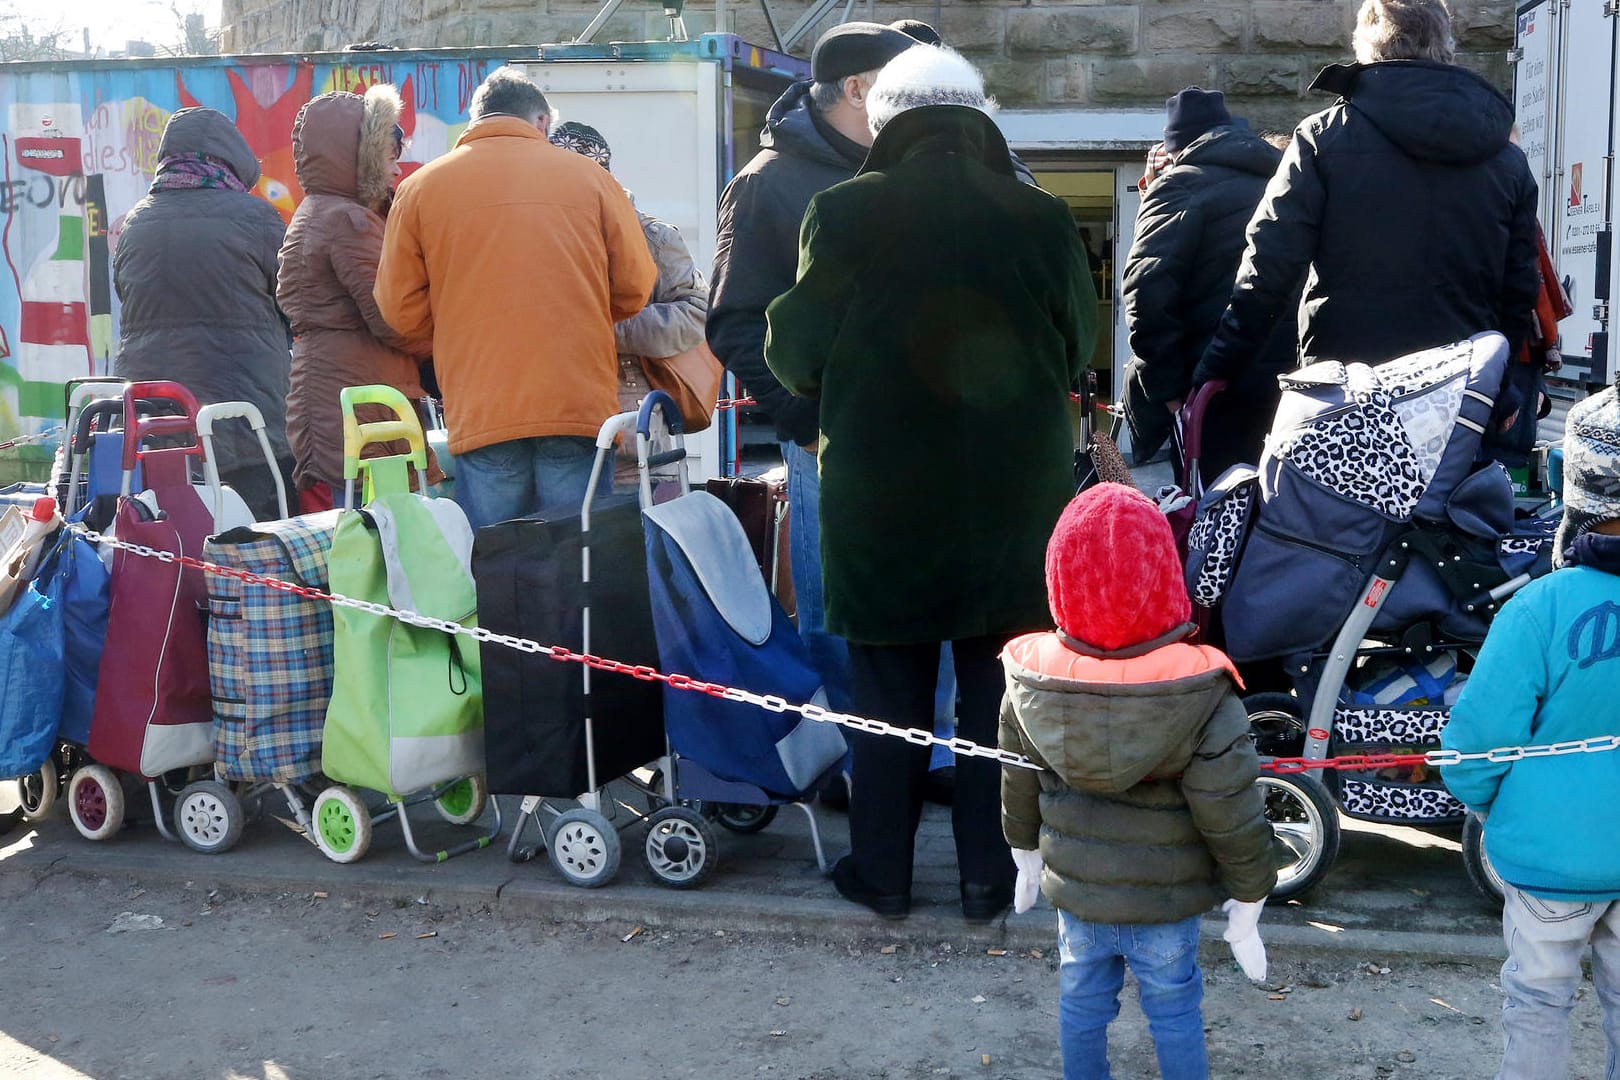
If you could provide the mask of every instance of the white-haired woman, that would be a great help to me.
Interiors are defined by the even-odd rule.
[[[1248,244],[1227,312],[1194,374],[1194,383],[1237,375],[1260,353],[1268,334],[1299,288],[1299,342],[1302,362],[1333,360],[1374,362],[1492,330],[1501,331],[1517,351],[1530,329],[1538,287],[1536,185],[1522,152],[1508,142],[1514,114],[1511,103],[1482,77],[1455,64],[1450,14],[1443,0],[1364,0],[1353,36],[1357,63],[1327,67],[1311,88],[1339,95],[1338,102],[1301,123],[1249,227]],[[1499,416],[1515,407],[1502,401]]]
[[[966,60],[945,48],[914,48],[885,65],[867,97],[867,119],[876,138],[858,177],[817,194],[804,219],[797,283],[768,307],[767,364],[795,395],[820,399],[821,546],[827,629],[849,640],[855,710],[915,729],[932,727],[941,643],[952,643],[960,695],[958,734],[981,744],[993,744],[1004,679],[997,655],[1011,635],[1049,625],[1043,578],[1046,541],[1073,488],[1068,391],[1090,358],[1096,330],[1096,296],[1083,244],[1064,203],[1018,180],[1005,140],[990,117],[981,77]],[[913,849],[930,751],[896,739],[852,733],[851,854],[833,870],[839,893],[889,918],[902,918],[910,909]],[[998,766],[986,758],[958,759],[953,816],[964,916],[986,922],[1011,904],[1014,866],[999,828]]]

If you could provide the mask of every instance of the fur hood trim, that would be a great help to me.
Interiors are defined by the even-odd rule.
[[[357,157],[356,183],[359,200],[369,207],[377,208],[387,203],[391,195],[394,170],[394,129],[398,125],[403,109],[401,98],[393,85],[379,84],[369,88],[364,97],[364,106]]]

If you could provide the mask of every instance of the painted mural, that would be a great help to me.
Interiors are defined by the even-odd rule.
[[[289,219],[302,195],[294,173],[290,131],[302,103],[332,89],[359,92],[380,81],[396,84],[405,102],[406,174],[449,149],[465,127],[471,92],[503,58],[410,53],[343,58],[346,62],[248,62],[231,58],[206,58],[169,65],[0,65],[0,159],[0,258],[0,438],[43,429],[61,420],[65,379],[109,373],[117,349],[119,304],[111,277],[111,259],[124,217],[146,192],[157,167],[159,140],[169,115],[182,107],[209,106],[231,117],[260,161],[263,175],[255,192]]]

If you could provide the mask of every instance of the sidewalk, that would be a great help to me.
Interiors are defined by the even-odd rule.
[[[693,891],[672,890],[656,882],[642,861],[642,827],[626,828],[618,879],[601,889],[583,890],[565,883],[543,854],[528,864],[511,864],[504,849],[516,814],[516,799],[507,799],[506,831],[494,847],[433,866],[410,858],[394,824],[378,825],[370,853],[356,865],[333,864],[297,834],[268,817],[252,825],[233,852],[204,856],[159,837],[147,814],[115,840],[95,844],[77,836],[62,807],[38,828],[21,827],[0,840],[0,875],[72,874],[128,880],[136,884],[177,883],[244,893],[328,893],[330,897],[417,901],[469,910],[487,909],[508,917],[697,930],[750,931],[827,941],[871,939],[954,941],[1008,949],[1049,948],[1055,938],[1052,911],[1044,902],[1033,911],[975,927],[961,919],[948,811],[929,805],[919,832],[912,917],[902,922],[888,922],[840,898],[817,870],[803,814],[786,807],[769,828],[752,836],[720,831],[718,868],[708,882]],[[1454,836],[1349,823],[1338,862],[1321,887],[1300,901],[1269,905],[1262,926],[1269,947],[1346,952],[1369,962],[1394,955],[1497,959],[1502,953],[1499,913],[1489,910],[1467,882]],[[412,817],[422,847],[431,851],[468,835],[439,823],[430,810]],[[817,808],[829,862],[848,848],[845,815]],[[1206,919],[1205,935],[1218,938],[1223,921]]]

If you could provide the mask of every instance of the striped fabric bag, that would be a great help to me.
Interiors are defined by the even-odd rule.
[[[231,781],[298,783],[318,777],[323,727],[333,682],[333,618],[329,603],[211,573],[208,577],[209,604],[208,655],[215,724],[216,771],[220,779]],[[294,582],[324,591],[328,584],[327,559],[339,512],[335,510],[235,529],[209,539],[204,558],[221,565]]]

